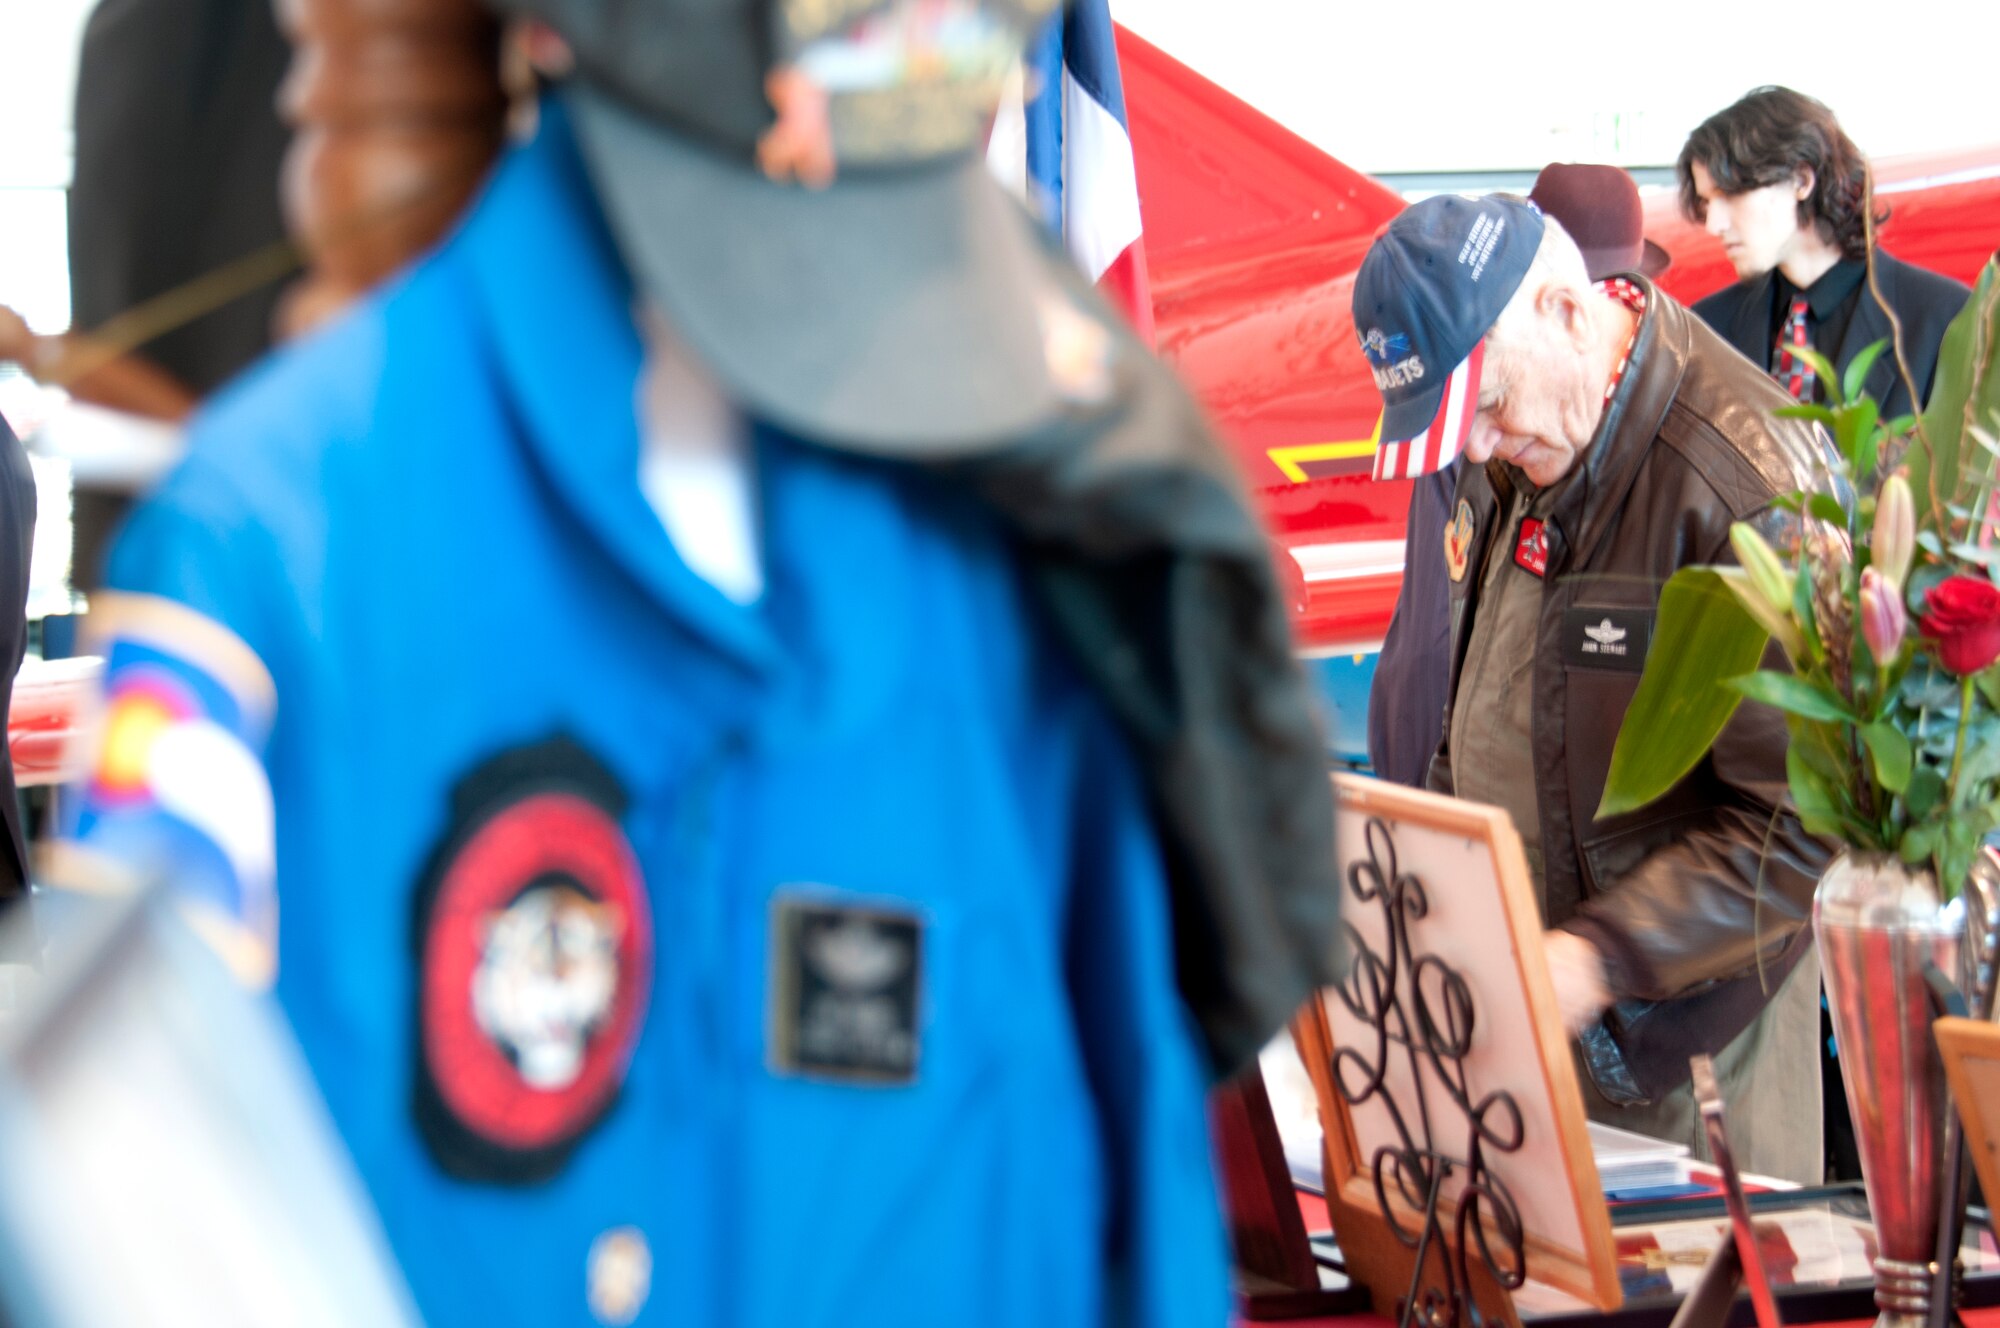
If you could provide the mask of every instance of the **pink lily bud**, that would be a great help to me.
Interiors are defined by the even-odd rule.
[[[1871,547],[1872,563],[1893,590],[1901,590],[1914,553],[1915,527],[1914,503],[1908,480],[1900,473],[1889,476],[1878,493]]]
[[[1883,664],[1894,658],[1903,641],[1907,626],[1907,617],[1901,594],[1894,583],[1873,565],[1862,571],[1859,590],[1860,614],[1862,634],[1878,664]]]

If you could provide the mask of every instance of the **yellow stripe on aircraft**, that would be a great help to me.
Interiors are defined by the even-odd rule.
[[[1303,468],[1303,463],[1371,456],[1378,450],[1383,417],[1379,412],[1370,435],[1367,439],[1348,440],[1291,446],[1267,449],[1267,455],[1276,467],[1293,483],[1307,483],[1311,478]]]

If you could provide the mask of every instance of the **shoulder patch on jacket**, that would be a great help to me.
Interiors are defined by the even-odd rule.
[[[262,659],[228,627],[172,599],[104,591],[94,595],[89,630],[92,651],[106,659],[97,748],[90,773],[81,788],[71,833],[91,853],[141,872],[166,877],[185,918],[247,985],[265,988],[274,978],[277,953],[274,817],[270,788],[260,756],[275,716],[276,690]]]

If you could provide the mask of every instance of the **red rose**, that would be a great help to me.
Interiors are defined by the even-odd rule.
[[[1978,672],[2000,657],[2000,588],[1983,578],[1960,574],[1949,577],[1927,593],[1924,612],[1917,617],[1921,634],[1936,641],[1939,660],[1946,670],[1961,677]]]

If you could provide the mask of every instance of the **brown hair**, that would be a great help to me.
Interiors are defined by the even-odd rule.
[[[1682,211],[1694,222],[1705,220],[1705,205],[1696,194],[1691,167],[1700,161],[1721,193],[1736,194],[1789,180],[1802,167],[1812,172],[1813,189],[1797,206],[1799,224],[1811,226],[1848,258],[1861,258],[1866,250],[1867,161],[1822,102],[1781,86],[1759,87],[1703,122],[1688,138],[1676,165]],[[1885,207],[1873,217],[1877,226],[1889,216]]]

